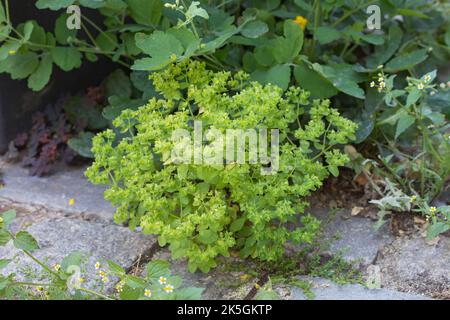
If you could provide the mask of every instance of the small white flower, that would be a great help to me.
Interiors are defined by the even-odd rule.
[[[370,84],[371,89],[372,88],[375,87],[375,83],[373,80]]]
[[[440,83],[440,88],[445,89],[446,85],[445,83]]]
[[[423,90],[424,88],[424,84],[423,83],[419,83],[417,86],[417,87],[419,90]]]
[[[100,269],[101,265],[100,262],[96,262],[95,264],[95,268],[96,270]]]
[[[431,91],[430,94],[430,96],[434,96],[436,92],[435,91]]]
[[[144,294],[147,298],[150,298],[152,295],[152,293],[150,289],[145,289]]]
[[[162,276],[161,276],[158,281],[159,281],[160,284],[166,284],[167,280],[168,279],[164,277]]]
[[[167,293],[172,293],[174,288],[173,286],[169,284],[170,285],[168,285],[164,287],[164,291]]]

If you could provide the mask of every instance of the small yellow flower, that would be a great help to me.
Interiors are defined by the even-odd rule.
[[[166,284],[167,280],[168,279],[164,277],[162,276],[161,276],[158,281],[159,281],[160,284]]]
[[[35,289],[39,292],[45,291],[43,290],[45,289],[41,286],[39,286]]]
[[[418,89],[420,90],[424,89],[424,84],[423,83],[419,83],[417,86]]]
[[[261,288],[259,284],[257,283],[256,282],[254,286],[256,289],[260,289]]]
[[[166,285],[164,288],[164,291],[167,293],[172,293],[174,288],[173,286],[169,284],[170,285]]]
[[[297,24],[303,29],[301,30],[305,30],[307,23],[308,25],[308,20],[302,16],[297,16],[295,20],[293,21]]]
[[[73,198],[69,200],[69,206],[74,206],[75,204],[75,198],[74,200]]]
[[[374,85],[376,85],[374,81],[373,80],[370,84],[371,89],[372,88],[376,86]]]
[[[85,281],[86,280],[82,277],[79,277],[78,280],[79,283],[84,283]]]
[[[116,286],[115,288],[118,293],[122,292],[123,291],[123,287],[125,283],[124,282],[122,279]]]
[[[106,276],[106,273],[103,271],[99,271],[99,276],[103,278],[104,277]]]
[[[416,195],[412,195],[414,196],[411,196],[410,200],[411,202],[415,202],[417,200],[417,196]]]
[[[15,50],[9,50],[8,53],[10,55],[15,55],[17,51]]]
[[[429,210],[430,213],[432,214],[436,213],[437,210],[436,207],[430,207]]]
[[[53,267],[54,270],[58,272],[61,268],[61,265],[59,264],[54,264]]]
[[[426,76],[425,74],[424,80],[425,82],[429,82],[431,79],[431,77],[428,73]]]
[[[102,279],[101,279],[103,283],[105,283],[106,284],[109,280],[109,278],[105,276],[106,277],[102,277]]]
[[[379,84],[380,88],[385,88],[386,86],[385,82],[383,81],[382,80]]]
[[[100,262],[96,262],[95,264],[95,268],[96,270],[100,269],[101,265]]]
[[[145,289],[144,294],[147,298],[150,298],[152,295],[152,293],[150,289]]]

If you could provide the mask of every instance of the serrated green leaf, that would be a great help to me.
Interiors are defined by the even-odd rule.
[[[200,242],[201,242],[204,244],[211,244],[217,241],[218,237],[217,232],[212,230],[206,229],[208,230],[201,230],[198,237]]]
[[[9,57],[7,61],[8,62],[7,67],[7,72],[10,73],[12,79],[16,80],[17,79],[22,79],[26,78],[35,71],[39,64],[39,60],[37,54],[30,52],[25,53],[17,53]]]
[[[321,98],[319,99],[329,98],[337,94],[338,90],[334,87],[330,81],[314,70],[303,63],[299,63],[294,69],[294,75],[298,85],[303,88],[309,91],[313,98]]]
[[[149,279],[153,279],[155,281],[161,277],[165,277],[167,278],[170,274],[170,265],[168,261],[164,260],[155,260],[150,262],[149,262],[146,267],[147,272],[147,276]]]
[[[29,251],[32,251],[40,248],[36,240],[32,235],[25,231],[21,231],[17,233],[13,242],[14,246],[18,249]]]
[[[109,270],[116,274],[117,275],[122,275],[126,273],[125,269],[123,268],[115,262],[111,260],[107,260],[108,266],[109,266]]]
[[[51,50],[51,55],[54,63],[58,66],[64,71],[70,71],[81,66],[82,62],[82,56],[80,52],[74,48],[70,47],[56,47]]]
[[[256,80],[262,84],[272,84],[276,85],[284,90],[288,88],[291,78],[291,70],[290,66],[286,65],[277,65],[266,71],[258,70],[251,75],[254,80]]]
[[[75,29],[69,29],[67,26],[67,20],[69,16],[68,15],[64,13],[57,18],[55,22],[55,27],[54,31],[55,37],[59,44],[66,45],[68,44],[68,39],[70,38],[75,39],[77,35],[77,30]]]

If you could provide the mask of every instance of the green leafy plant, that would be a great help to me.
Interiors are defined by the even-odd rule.
[[[41,272],[33,271],[33,277],[23,280],[16,280],[17,276],[13,271],[0,274],[0,298],[13,299],[60,300],[80,300],[93,299],[116,300],[173,300],[200,299],[203,289],[191,287],[182,287],[182,279],[170,272],[169,263],[164,260],[153,260],[146,265],[145,276],[140,277],[126,273],[124,269],[115,262],[110,260],[95,263],[95,273],[87,268],[88,256],[81,252],[75,252],[70,254],[61,261],[50,266],[35,256],[32,252],[39,249],[38,242],[26,231],[22,230],[16,233],[10,232],[9,227],[14,220],[16,215],[14,209],[0,214],[0,246],[5,246],[12,241],[13,246],[34,261],[39,268]],[[0,259],[0,270],[6,269],[12,261],[8,259]],[[106,286],[113,281],[117,284],[113,288]]]
[[[114,218],[119,223],[128,222],[131,228],[141,226],[144,233],[158,234],[160,245],[168,244],[174,258],[188,257],[190,271],[201,270],[205,272],[216,266],[218,256],[228,256],[236,248],[242,256],[270,260],[280,259],[284,251],[283,244],[289,241],[307,243],[312,241],[319,227],[319,221],[308,215],[301,216],[307,204],[304,198],[319,187],[328,174],[338,175],[338,167],[344,165],[349,159],[336,147],[354,138],[355,124],[339,115],[327,100],[315,100],[310,104],[308,92],[292,87],[284,95],[282,89],[273,85],[264,86],[250,81],[245,73],[214,72],[206,69],[204,64],[196,61],[172,65],[164,71],[150,75],[155,87],[164,98],[150,100],[148,104],[135,111],[126,110],[114,121],[114,125],[126,136],[117,143],[112,129],[95,136],[92,150],[96,160],[86,173],[93,183],[110,184],[111,188],[105,192],[105,198],[119,207]],[[171,157],[176,142],[171,138],[174,130],[192,128],[194,121],[201,121],[205,127],[223,132],[228,129],[249,129],[276,128],[280,130],[280,156],[278,173],[265,176],[261,171],[271,163],[248,164],[226,163],[214,165],[176,164]],[[245,153],[248,157],[249,149],[246,143]]]
[[[380,208],[380,225],[386,214],[393,212],[417,212],[434,219],[430,231],[429,236],[433,236],[445,231],[444,225],[448,225],[445,206],[440,209],[429,209],[443,191],[450,178],[450,146],[448,117],[449,113],[449,85],[444,83],[435,85],[436,71],[429,72],[420,77],[408,77],[405,83],[396,80],[396,74],[388,74],[381,68],[373,76],[371,97],[371,102],[381,98],[384,104],[379,106],[377,110],[379,114],[372,142],[377,148],[379,156],[371,161],[374,165],[371,170],[377,175],[383,178],[384,190],[373,185],[382,199],[371,201]],[[356,156],[352,160],[360,162],[365,158]],[[433,226],[440,220],[439,227]]]

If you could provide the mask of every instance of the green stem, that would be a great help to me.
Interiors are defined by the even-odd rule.
[[[331,27],[335,27],[352,15],[360,10],[373,4],[377,2],[377,0],[373,0],[366,3],[365,3],[350,11],[345,14],[340,18],[333,23]]]
[[[116,300],[110,297],[94,291],[89,289],[83,288],[76,288],[79,290],[89,294],[97,296],[106,300]]]

